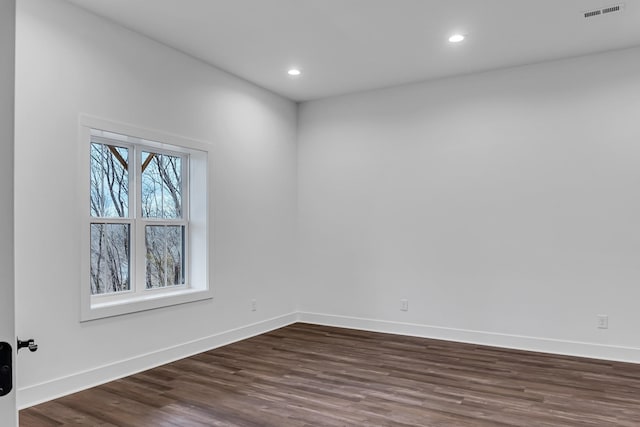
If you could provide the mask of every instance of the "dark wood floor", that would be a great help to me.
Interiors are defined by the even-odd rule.
[[[131,426],[494,426],[640,426],[640,365],[584,359],[318,326],[298,323],[294,325],[24,410],[20,414],[20,427],[72,425]]]

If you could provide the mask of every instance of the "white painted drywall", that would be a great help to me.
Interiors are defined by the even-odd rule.
[[[23,406],[106,378],[101,372],[117,375],[127,370],[110,369],[134,359],[133,369],[143,369],[139,357],[157,353],[180,357],[179,346],[216,336],[261,322],[295,312],[291,262],[294,257],[296,202],[296,104],[59,0],[34,0],[18,4],[17,31],[16,182],[16,265],[17,331],[22,336],[36,337],[41,349],[20,361],[18,405]],[[211,283],[216,297],[212,300],[83,323],[79,323],[80,239],[78,200],[78,168],[87,166],[78,156],[78,114],[85,114],[210,142],[215,159],[211,167]],[[251,312],[251,300],[256,298],[258,310]],[[160,364],[163,355],[151,359]],[[248,327],[251,334],[261,329]]]
[[[640,49],[634,49],[429,82],[304,103],[299,110],[299,222],[304,296],[300,302],[300,311],[319,314],[301,318],[367,325],[352,318],[368,319],[386,324],[391,332],[395,322],[424,326],[441,337],[463,336],[448,328],[470,331],[466,339],[487,342],[486,336],[508,334],[500,345],[518,344],[517,336],[544,339],[546,350],[565,352],[567,343],[578,342],[608,346],[608,357],[628,357],[622,349],[616,353],[615,346],[639,349],[640,291]],[[610,315],[608,330],[595,328],[598,313]],[[400,299],[409,299],[409,311],[400,311]],[[405,326],[398,324],[398,331],[409,331]]]
[[[14,349],[13,357],[14,374],[16,364],[15,355],[14,278],[14,208],[13,199],[14,167],[13,163],[14,143],[14,102],[15,50],[15,0],[0,0],[0,201],[0,337],[0,341],[10,343]],[[16,386],[13,391],[0,398],[0,424],[7,426],[17,426],[16,409]]]

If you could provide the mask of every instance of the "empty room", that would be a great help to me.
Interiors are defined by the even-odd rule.
[[[640,23],[640,1],[551,0],[0,0],[0,347],[0,427],[83,426],[640,426]]]

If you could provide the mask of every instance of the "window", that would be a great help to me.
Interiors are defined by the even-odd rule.
[[[207,173],[208,153],[200,143],[169,135],[164,135],[84,117],[81,124],[83,158],[86,162],[82,179],[85,193],[83,211],[87,213],[83,226],[84,245],[81,320],[89,320],[203,299],[211,297],[208,281]]]

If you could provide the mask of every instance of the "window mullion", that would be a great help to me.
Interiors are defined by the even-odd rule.
[[[135,233],[136,237],[135,286],[135,294],[141,297],[146,287],[145,277],[146,269],[146,263],[145,265],[146,253],[144,227],[141,210],[142,205],[141,198],[142,191],[141,184],[141,150],[137,144],[134,148],[134,172],[135,182],[134,189],[135,193],[134,198],[135,208],[134,213]]]
[[[136,293],[137,282],[136,277],[137,273],[136,258],[137,250],[136,248],[138,240],[137,235],[137,229],[135,221],[136,215],[136,208],[135,187],[137,180],[135,176],[135,162],[137,149],[135,145],[131,145],[128,166],[129,185],[128,192],[129,208],[128,215],[131,222],[130,231],[130,270],[129,275],[131,293]]]

